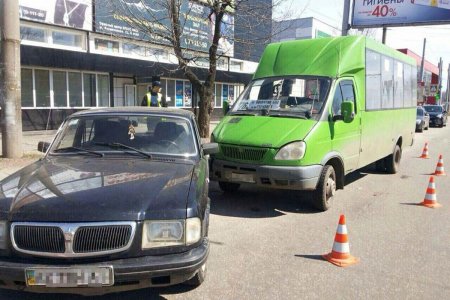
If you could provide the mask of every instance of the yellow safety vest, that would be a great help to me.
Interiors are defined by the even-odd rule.
[[[151,105],[151,98],[152,96],[150,92],[149,91],[146,95],[147,101],[147,106],[150,107]],[[161,107],[162,106],[161,103],[162,94],[158,93],[157,96],[158,107]]]

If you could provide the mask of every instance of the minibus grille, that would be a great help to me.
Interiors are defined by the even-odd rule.
[[[261,161],[268,150],[267,148],[255,148],[235,146],[225,145],[220,145],[220,149],[222,154],[227,158],[236,160],[251,161]]]

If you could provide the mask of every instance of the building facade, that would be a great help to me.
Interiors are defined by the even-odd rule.
[[[340,36],[341,34],[341,30],[323,22],[313,17],[309,17],[307,18],[301,18],[295,19],[276,22],[273,23],[272,33],[273,37],[271,41],[276,42],[304,39],[308,39],[325,37]]]
[[[167,100],[168,106],[183,109],[193,109],[198,99],[197,94],[182,72],[177,68],[178,62],[171,48],[153,36],[147,35],[143,28],[129,26],[126,13],[130,9],[137,13],[157,12],[157,4],[150,0],[49,0],[45,1],[19,0],[21,47],[22,118],[24,130],[56,129],[65,117],[76,111],[96,107],[135,106],[139,105],[153,79],[157,78],[161,81]],[[219,59],[213,103],[215,108],[214,115],[220,115],[224,101],[233,102],[251,78],[264,47],[264,42],[251,47],[242,42],[250,32],[245,24],[249,21],[246,10],[227,11],[224,24],[223,40],[219,46],[227,45]],[[184,0],[181,9],[185,9],[186,20],[185,25],[184,47],[195,57],[206,57],[211,37],[209,20],[202,17],[210,11],[204,1]],[[195,73],[202,79],[206,78],[208,67],[208,60],[197,59],[191,64]],[[271,22],[258,29],[258,34],[267,36],[271,35]],[[247,5],[272,5],[270,0],[250,0]],[[271,21],[271,10],[265,12],[267,19]],[[139,16],[145,20],[146,14]]]

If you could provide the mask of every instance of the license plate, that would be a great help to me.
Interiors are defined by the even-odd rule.
[[[236,181],[250,183],[255,183],[255,180],[253,174],[248,174],[236,173],[232,172],[231,175],[231,179],[232,181]]]
[[[93,287],[110,286],[114,284],[113,266],[106,266],[92,267],[88,267],[66,267],[44,268],[27,268],[25,271],[25,278],[27,286],[63,287]]]

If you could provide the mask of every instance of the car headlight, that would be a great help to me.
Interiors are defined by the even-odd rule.
[[[181,245],[190,245],[200,240],[201,234],[201,222],[199,218],[192,218],[185,220],[152,221],[144,221],[142,240],[142,249],[147,249],[151,248],[172,246]]]
[[[416,119],[416,123],[418,126],[421,122],[421,120],[419,118],[417,121]]]
[[[6,221],[1,221],[0,224],[0,249],[6,249],[6,237],[7,233],[6,231],[7,227],[6,225]]]
[[[441,114],[439,114],[438,113],[437,118],[442,118],[444,116]]]
[[[275,160],[298,160],[303,158],[305,153],[306,147],[306,143],[302,141],[298,141],[286,145],[281,148],[277,153],[275,157]]]

